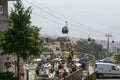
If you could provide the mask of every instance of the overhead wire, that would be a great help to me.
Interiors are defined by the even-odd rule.
[[[59,17],[54,15],[53,13],[49,12],[46,10],[40,7],[38,5],[32,3],[26,0],[23,0],[30,4],[33,5],[39,9],[58,19],[58,20],[61,20],[64,21],[65,20]],[[84,28],[82,26],[80,27],[80,25],[82,25],[86,27],[86,25],[80,24],[80,25],[76,25],[77,24],[71,23],[70,21],[69,24],[70,24],[76,27]],[[50,10],[52,10],[53,12],[58,13],[60,15],[66,18],[66,19],[71,20],[70,19],[62,14],[61,14],[47,7],[46,8],[50,9]],[[36,2],[38,4],[38,3],[41,4],[38,2],[34,0],[34,2]],[[41,16],[43,18],[49,19],[49,18],[43,17]],[[82,29],[82,31],[86,31],[85,29]],[[52,21],[56,23],[55,21],[52,20],[49,20]],[[38,15],[37,13],[34,13],[35,14]],[[77,22],[73,20],[74,22]],[[39,15],[40,16],[40,15]]]
[[[12,8],[13,10],[13,4],[15,4],[15,2],[11,2],[13,3],[9,2],[8,4],[9,8]],[[47,20],[50,20],[50,19],[39,15],[41,17]],[[39,14],[32,12],[33,14],[37,15]],[[58,23],[57,23],[51,20],[51,21],[57,24],[60,24]],[[40,24],[40,26],[44,26],[42,25]]]
[[[37,2],[36,0],[33,1],[36,2],[37,4],[44,6],[46,9],[49,9],[51,11],[58,14],[65,18],[71,21],[68,23],[82,30],[82,31],[88,32],[87,35],[91,33],[94,33],[94,35],[101,36],[101,34],[106,34],[100,31],[96,31],[95,29],[94,31],[91,31],[91,30],[94,30],[88,27],[87,25],[81,24],[78,22],[70,18],[66,17],[66,16],[40,3],[40,2]],[[77,23],[76,25],[75,23]],[[75,22],[73,23],[73,22]],[[98,33],[100,33],[98,34]],[[84,26],[84,27],[83,27]],[[87,27],[87,28],[86,27]],[[90,32],[91,31],[91,32]],[[96,33],[97,33],[97,34]],[[92,35],[93,35],[93,34]]]
[[[60,25],[61,26],[62,25],[64,25],[51,19],[40,15],[40,14],[33,12],[32,13],[42,18],[44,18],[44,19],[52,22]],[[76,31],[80,32],[78,29],[72,28],[73,29]],[[87,34],[88,33],[82,32],[83,34]]]
[[[32,11],[32,13],[39,16],[40,17],[52,22],[60,25],[64,25],[63,24],[55,21],[49,18],[42,16],[39,14]],[[11,2],[10,5],[12,6]],[[13,2],[13,4],[14,4],[14,3]]]
[[[58,12],[50,8],[43,4],[42,4],[39,2],[35,0],[34,1],[36,4],[44,6],[47,10],[48,9],[53,12],[58,14],[63,17],[71,21],[75,22],[80,25],[83,26],[87,27],[89,27],[83,24],[80,24],[80,23],[70,18],[69,18],[61,13]],[[72,24],[73,24],[73,23],[72,22]],[[83,28],[84,28],[85,27],[83,27]]]
[[[33,3],[28,1],[28,0],[23,0],[32,5],[34,5],[36,7],[41,10],[48,14],[56,18],[57,19],[61,21],[65,21],[66,20],[53,14],[54,14],[46,10],[44,8],[42,8],[39,6],[38,5],[41,5],[44,6],[47,9],[51,10],[51,11],[60,15],[70,21],[69,23],[70,25],[76,26],[74,27],[74,30],[75,28],[78,28],[78,27],[81,28],[82,31],[85,31],[84,34],[87,34],[88,35],[89,33],[86,32],[88,31],[87,29],[89,28],[90,30],[91,28],[89,28],[87,25],[82,24],[72,19],[67,17],[64,15],[46,6],[46,5],[44,5],[39,2],[36,1],[36,0],[33,1],[35,2],[36,4]],[[62,23],[60,23],[49,18],[42,16],[40,14],[33,12],[33,14],[38,15],[40,17],[50,21],[57,24],[56,24],[63,25]],[[114,35],[113,37],[117,36],[117,34]],[[80,32],[79,29],[75,29]],[[71,22],[72,20],[73,22]],[[76,25],[75,23],[77,23]],[[38,4],[38,5],[35,5]],[[75,22],[75,23],[72,23]],[[71,26],[73,28],[73,27]],[[83,27],[83,26],[85,26]],[[83,29],[83,28],[85,28]],[[87,28],[86,28],[87,27]],[[97,34],[98,34],[98,33]]]
[[[54,23],[61,25],[59,26],[64,25],[53,20],[46,17],[40,15],[34,12],[33,13],[33,14],[38,15],[40,17],[53,22]],[[71,28],[74,29],[76,31],[80,32],[80,30],[79,30],[74,27],[75,28]],[[82,33],[87,34],[86,32],[82,32]],[[73,25],[72,23],[71,25]]]
[[[61,18],[57,16],[56,16],[50,12],[47,11],[37,5],[30,2],[26,0],[23,0],[32,5],[33,5],[39,9],[43,11],[56,18],[59,20],[63,21],[65,20]],[[50,19],[46,17],[44,17],[34,12],[33,13],[43,18],[53,22],[56,23],[60,24],[61,26],[62,24]],[[77,26],[77,27],[81,27],[75,24],[69,22],[69,24],[74,25],[72,26],[76,26],[74,28]],[[90,33],[86,33],[87,31],[83,29],[80,29],[85,32],[83,33],[88,35]],[[64,17],[68,19],[68,18],[63,15]],[[77,30],[78,32],[78,29],[76,29]],[[81,31],[79,31],[79,32],[80,32]]]
[[[53,14],[49,12],[40,7],[38,8],[41,8],[42,11],[43,9],[43,11],[48,13],[49,14],[53,16],[54,18],[55,17],[60,20],[65,21],[65,20],[61,18],[54,15],[54,17],[53,15]],[[56,12],[53,10],[47,7],[45,8],[47,8],[51,10],[53,11],[51,12],[54,12],[60,15],[62,15],[60,13]],[[63,15],[62,14],[63,17],[71,21],[69,18]],[[73,23],[69,22],[69,24],[76,25]],[[33,5],[36,6],[38,7],[39,6],[35,4]],[[38,4],[40,3],[35,1],[33,2],[36,2]],[[34,4],[30,2],[29,2],[31,4]],[[27,1],[28,2],[27,0],[24,1]],[[79,26],[80,26],[80,25],[79,24]],[[82,28],[82,27],[81,26],[81,28]],[[85,30],[84,29],[84,31],[85,31]]]
[[[51,15],[51,14],[49,14],[50,12],[48,13],[49,12],[39,7],[39,6],[36,6],[37,8],[44,10],[44,12],[47,12],[48,14]],[[62,18],[58,18],[59,17],[53,16],[53,14],[52,15],[53,17],[57,18],[57,19],[64,21]],[[43,18],[45,18],[45,17],[43,17],[40,15],[34,12],[34,14],[35,14]],[[33,3],[29,2],[27,0],[24,0],[30,4],[33,5]],[[73,24],[72,23],[68,23],[74,26],[76,26]],[[58,22],[53,21],[52,19],[51,21],[55,22],[55,23],[58,23]],[[46,19],[50,20],[49,18],[46,18]],[[84,34],[88,34],[84,32]],[[76,29],[78,31],[78,29]],[[35,3],[34,6],[35,6]],[[75,27],[74,28],[75,29]],[[59,24],[60,24],[60,23]],[[61,24],[62,25],[62,24]],[[80,32],[80,31],[79,31]]]
[[[65,21],[65,20],[59,17],[54,15],[53,13],[49,12],[46,10],[33,3],[32,3],[27,0],[23,0],[30,4],[35,6],[36,7],[41,10],[54,17],[58,19],[59,20]]]
[[[80,23],[70,18],[69,18],[62,14],[50,8],[43,4],[42,4],[39,2],[35,0],[34,1],[36,4],[44,6],[47,10],[48,9],[53,12],[58,14],[63,17],[73,22],[77,23],[77,26],[79,25],[80,28],[87,30],[87,31],[91,29],[92,28],[90,28],[86,25]],[[70,23],[73,25],[76,25],[76,24],[69,22]],[[85,27],[82,27],[83,26]],[[87,27],[87,28],[86,29],[86,27]],[[88,28],[89,28],[89,29],[88,30]],[[97,33],[98,33],[98,32],[97,31]]]
[[[112,36],[113,41],[114,41],[116,36],[120,35],[120,32],[117,33]]]
[[[51,19],[40,15],[38,13],[32,12],[34,14],[39,16],[40,17],[52,22],[60,25],[64,25]]]
[[[46,17],[40,15],[34,12],[33,13],[33,14],[38,15],[40,17],[53,22],[54,23],[61,25],[59,26],[64,25],[53,20]],[[74,29],[74,30],[79,32],[81,31],[75,28],[71,28]],[[88,33],[85,32],[81,32],[86,35]]]

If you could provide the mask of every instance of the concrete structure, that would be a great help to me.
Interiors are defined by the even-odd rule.
[[[8,25],[6,21],[7,20],[8,10],[8,1],[6,0],[0,0],[0,29],[4,30],[5,28],[6,30]]]
[[[8,1],[15,1],[13,0],[0,0],[0,30],[2,30],[7,29],[8,25],[9,24],[5,21],[7,21],[8,9]]]
[[[13,0],[0,0],[0,30],[4,30],[7,29],[8,25],[7,21],[8,9],[8,1],[15,1]],[[3,71],[3,68],[4,60],[6,56],[7,55],[1,55],[1,49],[0,52],[0,71]]]

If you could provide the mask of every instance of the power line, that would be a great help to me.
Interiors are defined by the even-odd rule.
[[[57,16],[56,16],[50,12],[49,12],[35,4],[32,3],[26,0],[23,1],[25,1],[32,5],[33,5],[37,8],[41,10],[54,17],[60,20],[65,21],[65,20]]]
[[[56,18],[62,21],[63,21],[65,20],[61,18],[56,16],[49,12],[38,6],[37,5],[30,2],[26,0],[24,0],[30,4],[34,5],[35,6],[39,9],[49,14],[50,15],[51,15]],[[70,23],[72,25],[76,27],[76,24]],[[86,31],[85,29],[84,31]],[[65,16],[64,15],[64,17],[65,17]],[[80,26],[79,25],[79,27],[80,27]],[[78,30],[78,29],[77,28],[77,30]]]
[[[81,24],[72,19],[71,19],[65,16],[66,16],[49,8],[50,8],[34,0],[35,3],[37,3],[38,5],[40,4],[43,5],[46,9],[48,9],[53,12],[59,14],[61,16],[71,21],[76,22],[77,23],[80,24],[79,26],[81,26],[81,28],[84,28],[85,29],[84,27],[82,27],[82,26],[88,27],[86,25]],[[73,25],[74,23],[72,23]],[[62,20],[62,19],[61,20]],[[82,25],[82,26],[81,25]]]
[[[89,30],[85,30],[85,27],[86,29],[90,28],[88,26],[85,25],[84,24],[81,24],[80,23],[72,19],[71,19],[65,16],[66,16],[56,11],[55,11],[49,8],[50,8],[40,3],[41,3],[34,0],[34,2],[33,3],[26,0],[25,0],[27,3],[34,5],[36,7],[39,9],[43,11],[46,13],[58,19],[58,20],[60,20],[60,21],[65,21],[65,19],[61,18],[60,16],[64,17],[64,18],[66,18],[67,20],[73,21],[73,22],[69,22],[69,24],[75,26],[75,27],[73,27],[71,26],[73,28],[75,29],[75,27],[77,28],[81,28],[82,31],[85,31],[84,33],[86,34],[89,35],[87,34],[87,31],[89,31]],[[51,19],[51,18],[47,18],[47,17],[45,17],[38,14],[38,13],[33,12],[33,14],[38,15],[40,17],[60,25],[64,25],[56,21]],[[60,17],[56,16],[54,14],[44,9],[44,8],[42,8],[39,6],[38,5],[41,5],[44,6],[46,9],[49,9],[51,11],[58,14],[61,15],[59,16]],[[33,4],[35,2],[35,3],[37,3],[38,5],[35,4]],[[78,29],[76,29],[78,31],[80,32]],[[75,22],[74,24],[73,22]],[[77,23],[76,25],[75,23]],[[87,26],[88,28],[86,28]],[[97,34],[99,33],[97,32]],[[84,26],[84,27],[81,27]],[[83,28],[84,28],[84,29]],[[116,36],[116,35],[115,36]]]
[[[34,1],[35,3],[37,3],[39,6],[41,5],[44,6],[44,8],[46,8],[48,10],[52,11],[52,12],[56,13],[63,17],[67,19],[71,25],[74,25],[75,27],[81,28],[81,30],[87,32],[88,31],[90,35],[90,30],[94,30],[90,28],[87,25],[81,24],[80,23],[72,19],[71,19],[60,13],[59,12],[55,11],[54,10],[40,3],[40,2]],[[94,31],[91,31],[92,33],[94,33],[94,35],[100,36],[101,34],[105,34],[106,33],[100,32],[100,31],[96,31],[95,29]],[[74,24],[73,22],[77,23],[77,24]],[[84,26],[83,28],[82,26]],[[88,28],[86,28],[87,26]],[[100,34],[98,35],[98,33]],[[71,21],[73,21],[71,22]],[[70,21],[69,21],[70,20]],[[89,29],[88,28],[89,28]],[[100,32],[100,33],[99,32]],[[96,33],[97,33],[97,34]],[[93,35],[93,34],[92,35]]]
[[[53,22],[60,25],[61,27],[62,24],[50,19],[46,17],[40,15],[34,12],[32,13],[34,14],[45,19]],[[80,30],[79,30],[74,27],[74,29],[73,27],[71,28],[77,31],[80,32]],[[88,33],[82,32],[83,34],[87,34]],[[76,25],[70,24],[74,26]]]
[[[40,15],[40,14],[33,12],[32,13],[44,19],[52,22],[57,24],[61,26],[62,25],[64,25],[51,19]],[[82,31],[80,31],[74,27],[71,28],[74,29],[76,31],[80,32]],[[84,34],[86,34],[88,33],[82,32]],[[75,25],[74,24],[74,26],[75,26]]]
[[[63,21],[65,20],[61,18],[57,16],[56,16],[50,12],[47,11],[37,5],[30,2],[26,0],[25,0],[27,4],[28,3],[34,5],[36,7],[41,10],[54,17],[61,21]],[[62,25],[62,24],[50,19],[46,17],[44,17],[40,15],[36,13],[33,13],[40,16],[38,17],[41,17],[48,20],[58,24]],[[75,24],[70,22],[70,24],[76,27],[78,27],[78,25]],[[84,31],[86,31],[84,32],[84,33],[88,35],[89,34],[85,33],[85,32],[88,32],[86,30],[82,29]],[[76,29],[77,30],[78,32],[78,29]],[[64,17],[65,17],[65,16],[64,15]],[[67,18],[67,17],[66,16],[66,18]],[[79,27],[80,27],[81,26],[79,26]],[[73,26],[73,28],[74,28],[74,27]],[[79,31],[79,32],[80,32],[81,31]]]
[[[56,18],[62,21],[63,21],[65,20],[61,18],[57,16],[56,16],[50,12],[47,11],[37,5],[30,2],[26,0],[25,0],[26,2],[35,6],[41,10],[47,13],[47,14],[51,15]],[[51,10],[56,13],[68,19],[69,21],[70,19],[62,14],[55,11],[49,8],[44,5],[44,6],[50,10]],[[76,27],[77,27],[79,26],[73,23],[69,22],[70,24]],[[82,25],[86,27],[87,26],[79,23],[80,24],[79,27],[83,29],[85,27],[80,27],[80,25]],[[40,2],[34,1],[35,2],[38,4]],[[72,20],[75,22],[77,21]],[[86,31],[85,28],[84,31]],[[54,22],[56,23],[55,20]],[[45,17],[44,16],[44,18],[45,18]],[[52,19],[52,21],[53,21],[53,20]],[[87,31],[88,31],[88,30],[87,29]]]
[[[35,4],[32,3],[27,1],[27,0],[25,1],[28,2],[28,3],[33,5],[42,10],[44,10],[44,12],[47,12],[49,14],[50,13],[51,16],[51,13],[41,8],[40,7],[35,5]],[[49,19],[49,18],[44,17],[36,13],[33,13],[43,18],[47,19],[56,23],[60,24],[60,23],[54,21]],[[52,16],[57,18],[58,19],[63,21],[63,19],[55,16],[52,14]],[[70,23],[71,25],[76,26],[75,24]],[[88,33],[83,32],[86,34]],[[78,29],[76,29],[77,30],[78,32]],[[61,24],[61,25],[62,25],[63,24]],[[75,28],[74,27],[74,29],[75,29]],[[80,32],[81,31],[79,31],[79,32]]]
[[[37,2],[36,0],[34,0],[35,3],[39,5],[39,4],[43,6],[47,9],[48,9],[53,12],[56,13],[69,20],[77,23],[83,26],[87,27],[89,27],[83,24],[81,24],[74,20],[70,18],[69,18],[62,14],[50,8],[45,5],[40,3],[41,2]]]
[[[46,6],[47,5],[41,4],[41,3],[35,0],[33,1],[37,4],[40,5],[44,6],[46,9],[49,9],[51,11],[58,14],[61,16],[69,20],[72,21],[76,23],[79,24],[79,28],[81,26],[82,29],[87,29],[87,31],[92,28],[89,28],[87,25],[82,24],[70,18],[69,18],[64,15]],[[73,25],[76,25],[76,24],[72,23]],[[82,26],[84,26],[83,28]],[[85,27],[88,27],[88,28]],[[97,33],[98,33],[98,30]],[[88,28],[89,28],[89,29]]]
[[[39,16],[40,17],[50,21],[60,25],[64,25],[62,24],[57,22],[51,19],[40,15],[34,12],[31,12],[34,14]]]

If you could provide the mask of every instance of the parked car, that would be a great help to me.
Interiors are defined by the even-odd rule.
[[[100,62],[96,63],[96,66],[97,78],[110,77],[120,77],[120,69],[117,65],[110,63],[103,63]]]
[[[101,60],[97,60],[97,62],[101,62],[108,63],[114,63],[116,61],[114,59],[110,58],[105,58]]]

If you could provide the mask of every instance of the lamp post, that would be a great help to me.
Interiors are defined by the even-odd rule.
[[[112,34],[105,34],[105,37],[107,37],[107,51],[106,58],[108,56],[109,50],[109,38],[112,37]]]

